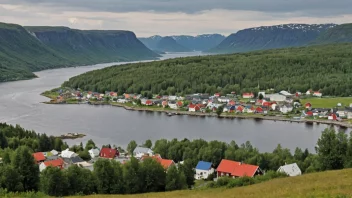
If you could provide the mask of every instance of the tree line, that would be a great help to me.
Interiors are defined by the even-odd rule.
[[[118,92],[120,95],[124,93],[148,93],[164,95],[167,94],[173,95],[177,94],[181,95],[193,93],[229,93],[233,91],[239,93],[251,91],[256,92],[260,90],[275,89],[276,91],[287,90],[291,92],[299,91],[304,92],[309,89],[320,90],[324,95],[339,96],[350,96],[352,92],[352,44],[336,44],[332,45],[314,46],[295,48],[279,49],[236,54],[179,58],[167,60],[116,66],[93,71],[74,77],[63,83],[64,87],[78,88],[88,91],[95,91],[99,92],[112,91]]]
[[[352,133],[349,137],[344,131],[337,131],[333,128],[326,128],[317,142],[316,153],[311,153],[306,149],[296,148],[294,152],[279,145],[271,152],[261,152],[249,142],[238,145],[234,140],[229,143],[217,141],[206,141],[201,139],[191,140],[186,139],[180,140],[175,139],[171,140],[161,139],[154,142],[148,140],[140,146],[151,148],[165,159],[172,159],[177,164],[166,171],[159,162],[152,158],[147,158],[141,162],[133,157],[124,164],[111,160],[99,159],[94,164],[94,170],[92,171],[73,165],[63,170],[51,167],[46,168],[43,172],[39,173],[39,168],[31,154],[39,148],[37,144],[22,144],[15,148],[9,147],[8,140],[13,138],[24,139],[35,139],[27,142],[40,142],[40,138],[46,139],[32,131],[27,131],[18,126],[14,127],[6,124],[0,124],[0,156],[3,160],[0,164],[0,192],[41,192],[53,196],[100,194],[130,194],[152,192],[159,192],[191,188],[194,184],[194,169],[199,161],[210,161],[216,169],[222,159],[226,159],[244,162],[248,164],[258,165],[261,169],[270,174],[256,179],[244,179],[240,181],[232,181],[226,180],[213,183],[208,187],[227,186],[232,187],[242,185],[242,183],[257,183],[282,176],[274,173],[278,168],[286,163],[297,163],[303,173],[340,169],[352,167]],[[69,148],[77,153],[96,147],[91,139],[85,146],[82,144]],[[138,145],[135,141],[131,141],[126,150],[130,154]],[[42,147],[48,150],[58,146],[55,142],[46,141],[48,147]],[[215,175],[207,179],[211,180]]]

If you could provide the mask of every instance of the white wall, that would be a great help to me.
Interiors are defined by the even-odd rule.
[[[198,180],[203,179],[207,179],[210,174],[214,173],[214,169],[212,168],[209,170],[202,170],[196,169],[195,179]]]

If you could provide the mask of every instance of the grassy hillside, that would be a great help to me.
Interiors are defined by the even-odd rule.
[[[194,198],[232,197],[234,198],[238,197],[255,198],[292,197],[352,197],[351,187],[352,188],[351,180],[352,174],[352,169],[346,169],[344,170],[323,172],[303,175],[303,176],[279,179],[275,179],[267,182],[249,186],[230,189],[219,188],[217,189],[195,190],[178,191],[165,193],[155,193],[132,195],[103,195],[85,196],[88,198],[132,198],[149,197],[162,198],[166,197],[171,198],[187,197]],[[78,197],[70,197],[73,198],[80,198]]]
[[[121,94],[126,92],[131,93],[141,93],[148,90],[154,94],[173,94],[178,93],[182,94],[195,93],[213,93],[218,92],[229,93],[233,91],[237,93],[249,91],[259,92],[258,83],[262,90],[273,88],[277,91],[286,90],[304,92],[309,89],[321,90],[324,95],[345,96],[351,95],[352,91],[352,44],[340,44],[336,45],[317,46],[262,51],[238,54],[180,58],[169,60],[112,67],[86,73],[72,78],[63,84],[64,86],[102,92],[109,91],[116,91]]]
[[[345,24],[339,25],[335,27],[328,30],[319,36],[313,43],[314,44],[322,44],[337,43],[352,42],[352,23],[348,24]]]

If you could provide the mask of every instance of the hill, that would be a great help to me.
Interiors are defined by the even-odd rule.
[[[313,46],[307,47],[269,50],[237,54],[180,58],[168,60],[109,67],[101,70],[92,71],[72,78],[63,84],[63,86],[101,92],[110,91],[116,91],[120,94],[127,93],[141,93],[145,91],[163,95],[168,94],[173,95],[176,93],[182,94],[199,93],[208,93],[212,94],[218,92],[229,93],[233,91],[237,93],[252,91],[257,93],[259,84],[262,90],[273,88],[278,91],[284,90],[297,91],[305,91],[309,89],[320,90],[324,95],[339,96],[349,96],[352,92],[352,44],[336,44],[334,45]]]
[[[206,51],[210,49],[215,47],[222,42],[225,38],[223,35],[217,34],[202,34],[204,35],[192,36],[185,35],[169,36],[171,37],[179,44],[191,50],[198,51]],[[155,50],[161,50],[157,48],[158,44],[163,37],[157,35],[152,37],[144,38],[138,38],[149,48]]]
[[[304,46],[315,40],[320,34],[324,32],[328,29],[337,25],[333,24],[315,24],[311,25],[305,24],[285,24],[283,25],[269,26],[265,26],[241,30],[236,33],[229,36],[222,42],[216,47],[210,50],[210,52],[219,53],[245,52],[249,51],[269,49],[292,47]]]
[[[106,62],[125,61],[147,59],[154,59],[159,56],[144,46],[136,37],[133,32],[125,31],[87,31],[75,30],[65,27],[23,27],[19,25],[13,24],[0,23],[0,82],[32,78],[36,76],[31,72],[47,69],[62,67],[91,64]]]
[[[329,29],[325,32],[320,35],[312,44],[322,44],[337,43],[352,42],[352,25],[351,23],[349,24],[345,24],[339,25]]]
[[[178,43],[171,37],[164,37],[158,42],[157,47],[157,49],[164,52],[186,52],[191,51],[191,50],[183,46]]]
[[[123,198],[146,197],[164,198],[165,197],[171,198],[186,197],[200,198],[226,197],[238,197],[255,198],[259,197],[263,198],[284,197],[348,197],[352,196],[350,189],[351,188],[350,179],[352,176],[352,169],[343,169],[345,170],[330,171],[308,174],[296,177],[276,179],[266,182],[249,186],[229,189],[227,188],[208,189],[202,190],[189,190],[160,193],[153,193],[133,195],[100,195],[84,196],[87,198]],[[79,198],[77,197],[70,197],[73,198]]]

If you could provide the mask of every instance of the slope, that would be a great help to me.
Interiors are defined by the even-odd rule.
[[[209,52],[217,53],[221,53],[244,52],[258,50],[291,47],[303,46],[308,44],[313,41],[323,32],[330,28],[336,26],[333,24],[315,24],[311,25],[305,24],[284,24],[286,25],[267,26],[245,29],[232,34],[228,37],[215,48],[214,48]]]
[[[352,196],[350,177],[352,177],[352,169],[343,169],[345,170],[329,171],[317,173],[306,174],[301,176],[295,177],[276,179],[266,182],[249,186],[229,189],[222,188],[198,190],[189,190],[160,193],[153,193],[133,195],[100,195],[84,196],[87,198],[122,198],[149,197],[162,198],[166,197],[171,198],[186,197],[197,198],[230,197],[234,197],[258,198],[293,197],[348,197]],[[73,198],[79,198],[77,197],[70,197]]]
[[[206,51],[215,47],[221,43],[225,38],[225,36],[218,34],[202,34],[204,35],[192,36],[183,35],[177,36],[173,36],[171,37],[177,41],[175,42],[177,42],[182,45],[189,49],[197,51]]]
[[[129,31],[107,30],[98,31],[92,30],[87,31],[71,29],[66,27],[26,27],[26,29],[33,33],[41,42],[58,52],[61,55],[66,58],[85,64],[120,61],[140,60],[149,59],[154,59],[159,56],[147,48],[137,39],[134,33]]]
[[[155,50],[157,50],[157,45],[162,38],[161,36],[157,35],[154,36],[145,38],[138,38],[144,45],[150,49]]]
[[[322,44],[337,43],[352,42],[352,23],[348,24],[345,24],[339,25],[333,28],[329,29],[325,32],[320,35],[316,40],[311,43],[314,44]]]
[[[157,50],[159,50],[165,52],[186,52],[191,51],[191,50],[183,46],[178,43],[171,37],[164,37],[158,42],[157,46]]]

